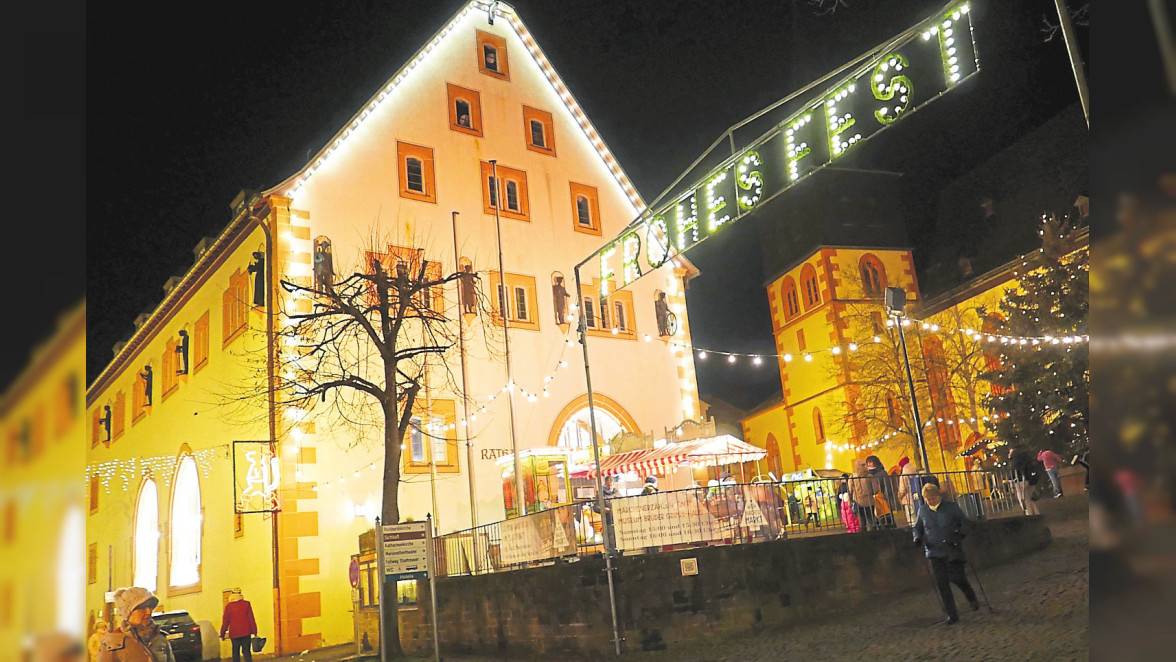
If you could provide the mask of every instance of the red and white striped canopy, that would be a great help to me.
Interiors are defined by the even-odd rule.
[[[663,469],[677,466],[685,462],[701,462],[711,466],[731,464],[760,460],[767,456],[765,450],[751,445],[729,435],[719,436],[667,444],[659,448],[638,450],[609,456],[601,460],[601,476],[617,475],[634,471],[643,474],[656,473]],[[595,467],[590,464],[571,474],[577,476],[595,477]]]

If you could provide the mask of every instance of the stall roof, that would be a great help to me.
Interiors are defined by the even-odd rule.
[[[766,451],[729,435],[723,435],[667,444],[653,449],[646,449],[613,455],[601,460],[601,475],[615,475],[635,471],[647,473],[663,468],[672,467],[685,462],[704,462],[709,465],[724,465],[759,460],[766,457]],[[576,471],[571,475],[595,477],[594,465],[587,464]]]

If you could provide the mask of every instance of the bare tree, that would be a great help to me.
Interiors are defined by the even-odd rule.
[[[446,297],[447,286],[476,276],[429,259],[424,248],[415,246],[411,238],[402,246],[373,234],[351,274],[343,277],[321,269],[314,277],[285,279],[280,284],[285,292],[281,329],[276,333],[283,357],[279,362],[276,387],[284,407],[298,411],[312,411],[356,429],[361,440],[374,428],[380,430],[384,451],[382,522],[389,524],[400,522],[401,447],[414,424],[426,438],[445,438],[444,433],[425,423],[413,423],[414,408],[424,388],[461,393],[460,383],[443,358],[458,345],[457,315],[461,309],[455,296]],[[396,610],[386,610],[385,627],[389,654],[401,655]],[[485,296],[478,291],[475,310],[488,313]],[[482,333],[488,344],[494,332],[487,324]],[[394,584],[386,594],[395,595]]]

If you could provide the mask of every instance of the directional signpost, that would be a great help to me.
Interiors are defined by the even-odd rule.
[[[383,590],[384,584],[407,580],[429,579],[433,616],[434,643],[436,660],[440,662],[436,593],[434,577],[432,570],[432,545],[431,514],[424,522],[411,522],[381,526],[379,556],[382,576],[384,580],[381,584],[380,615],[381,629],[384,622],[383,612],[387,602]],[[381,661],[387,661],[384,633],[381,632]],[[395,599],[392,608],[397,608]]]

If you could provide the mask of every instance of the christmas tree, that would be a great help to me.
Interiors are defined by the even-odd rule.
[[[1014,273],[1020,286],[1006,291],[997,313],[988,315],[999,331],[992,335],[1001,352],[999,366],[981,375],[994,386],[984,403],[996,417],[996,435],[1015,447],[1032,451],[1051,449],[1067,459],[1088,446],[1089,396],[1089,311],[1088,246],[1078,240],[1082,230],[1051,215],[1045,215],[1040,228],[1042,248],[1025,257]]]

